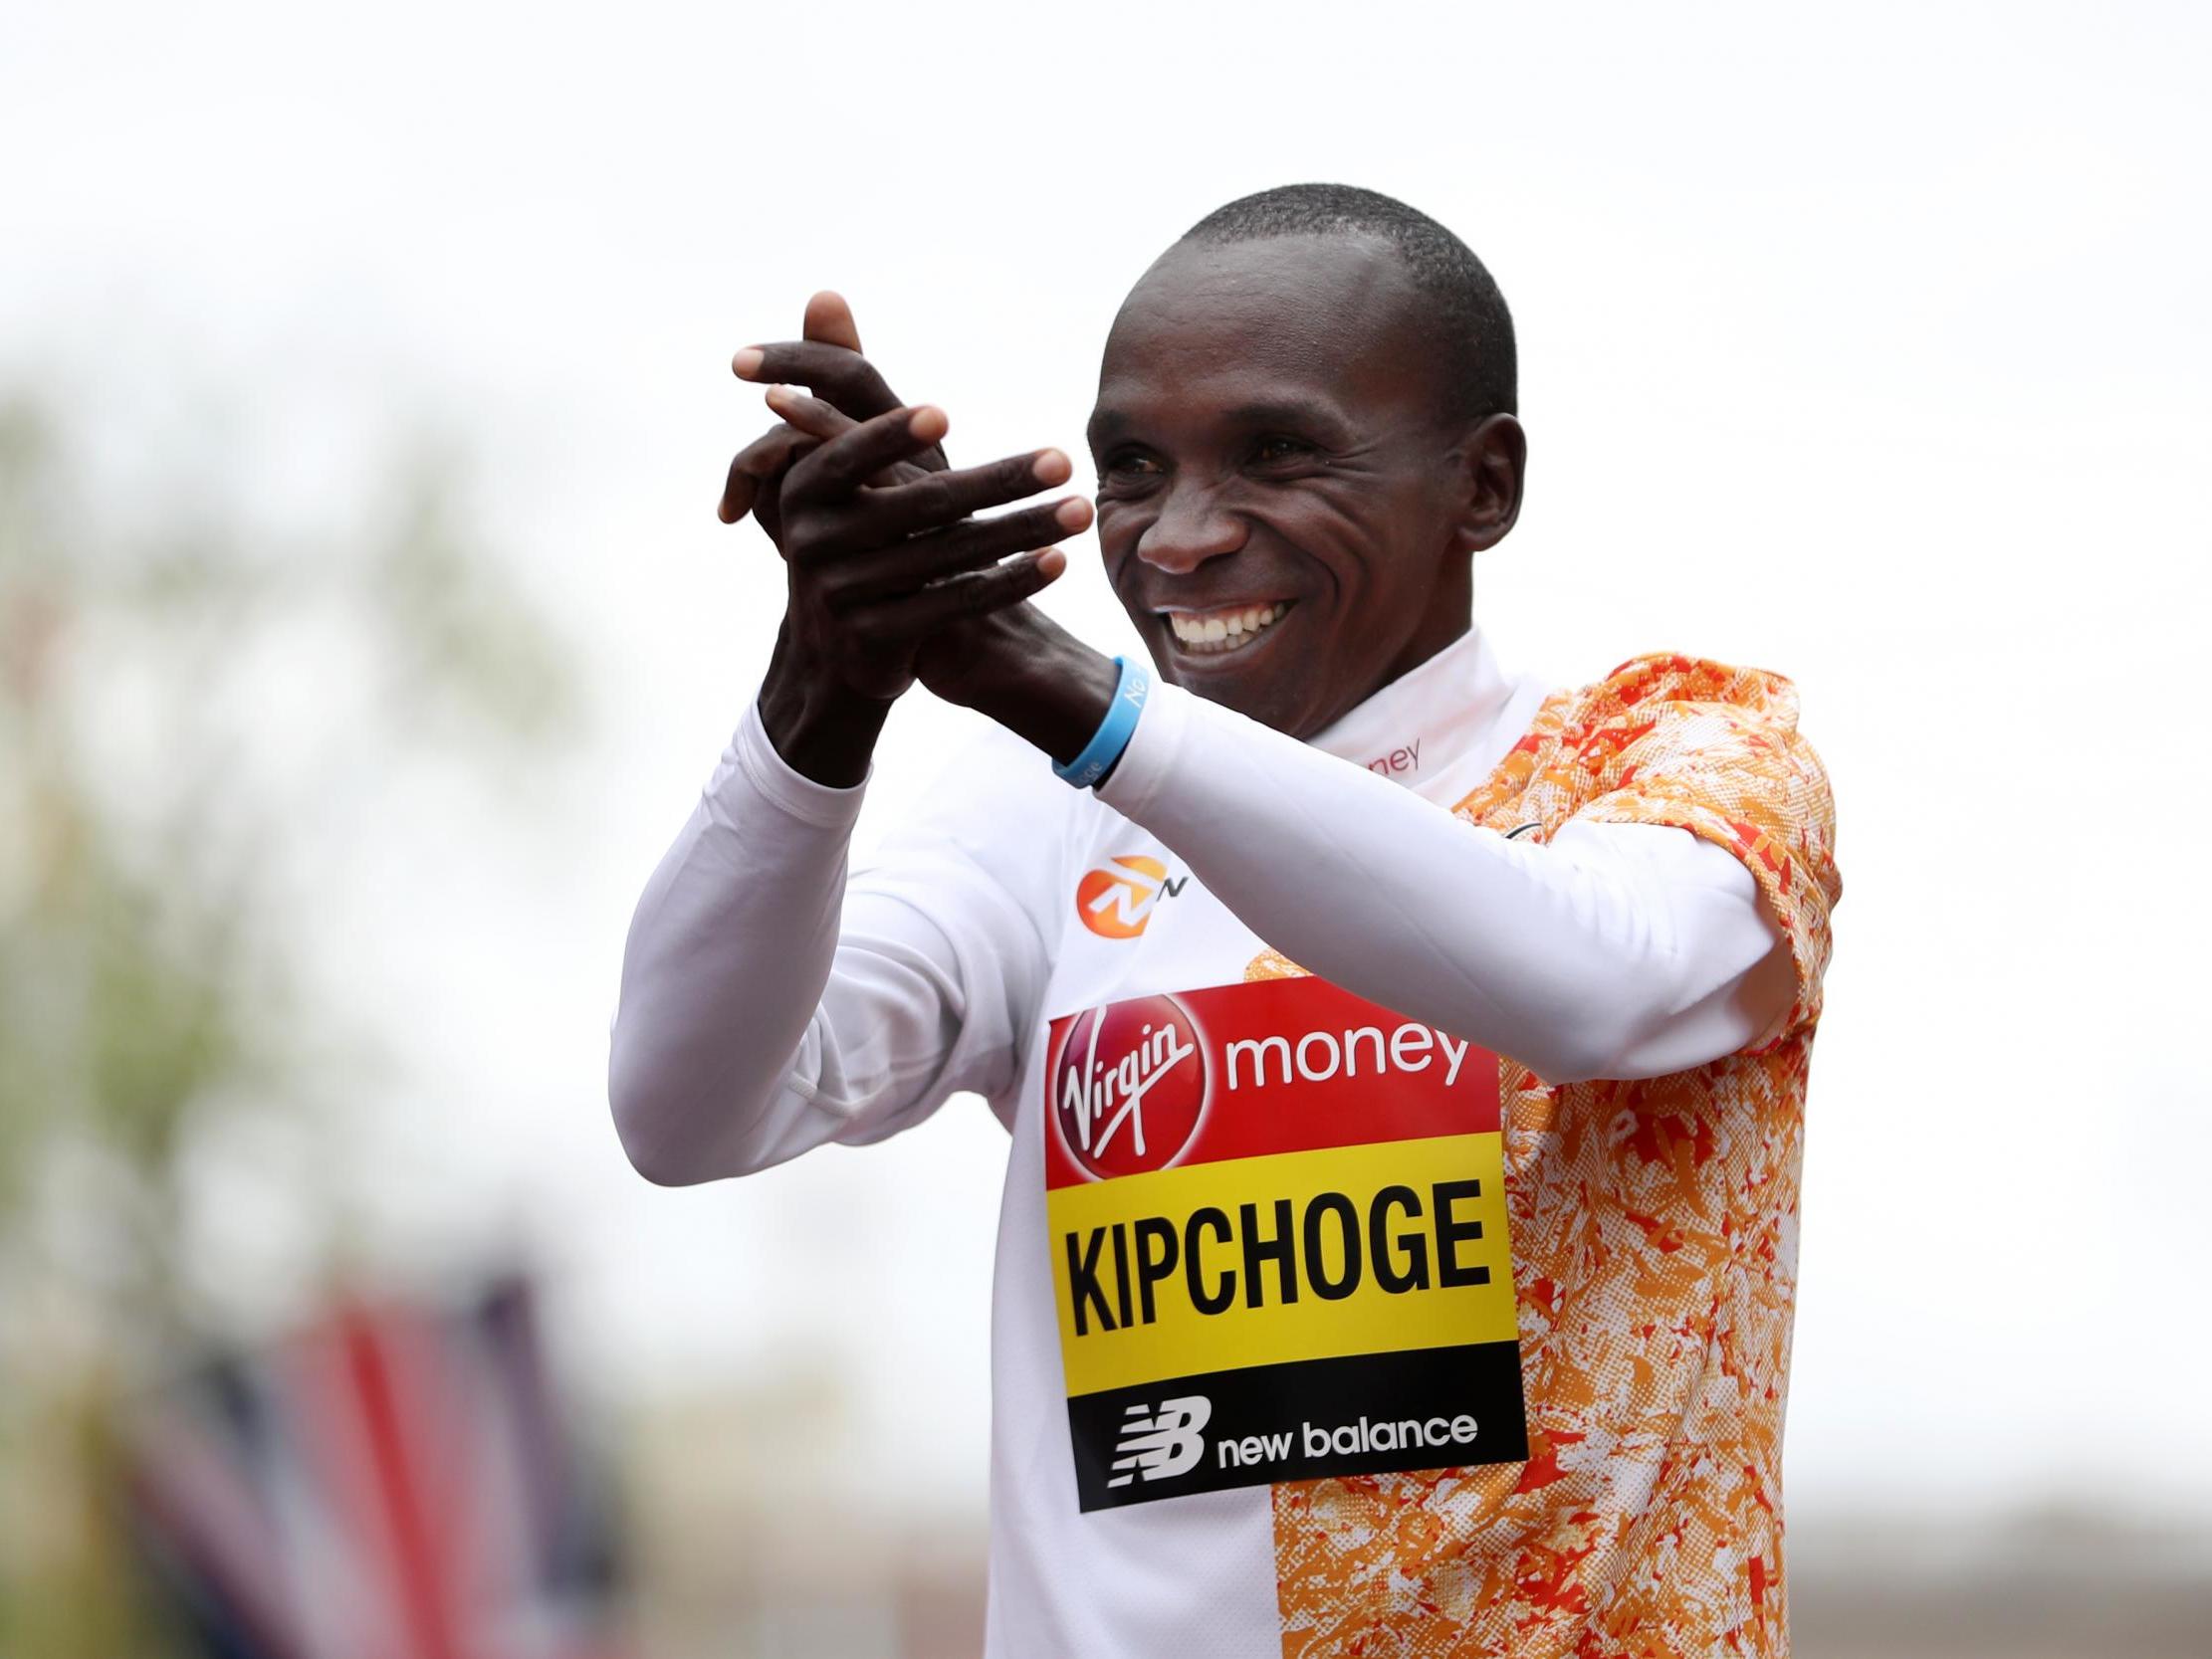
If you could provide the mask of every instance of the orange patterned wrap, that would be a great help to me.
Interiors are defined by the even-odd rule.
[[[1726,846],[1750,868],[1787,938],[1796,963],[1796,1003],[1760,1045],[1699,1068],[1652,1080],[1547,1086],[1507,1065],[1505,1154],[1532,1458],[1526,1464],[1282,1484],[1272,1490],[1284,1659],[1440,1659],[1441,1655],[1655,1659],[1788,1653],[1780,1459],[1793,1305],[1805,1087],[1840,882],[1834,858],[1834,805],[1821,763],[1796,729],[1797,694],[1783,677],[1673,655],[1635,659],[1599,685],[1550,697],[1527,734],[1456,813],[1474,825],[1547,838],[1571,818],[1676,826]],[[1246,972],[1253,979],[1302,971],[1265,953]]]

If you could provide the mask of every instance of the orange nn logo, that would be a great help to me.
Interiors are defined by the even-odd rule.
[[[1113,869],[1097,868],[1084,873],[1074,895],[1079,916],[1090,932],[1107,938],[1133,938],[1144,933],[1158,899],[1176,897],[1190,879],[1186,876],[1170,879],[1162,861],[1140,855],[1112,857]]]

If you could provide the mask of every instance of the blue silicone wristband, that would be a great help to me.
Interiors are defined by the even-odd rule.
[[[1092,738],[1074,758],[1065,764],[1053,762],[1054,774],[1074,787],[1087,788],[1096,783],[1120,757],[1133,735],[1151,689],[1150,678],[1145,669],[1117,655],[1118,678],[1109,709]]]

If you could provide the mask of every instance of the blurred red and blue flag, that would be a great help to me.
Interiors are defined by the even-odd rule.
[[[612,1510],[557,1410],[529,1282],[511,1276],[460,1312],[393,1301],[351,1301],[266,1353],[217,1356],[149,1403],[131,1440],[129,1494],[134,1534],[165,1594],[214,1659],[622,1659]]]

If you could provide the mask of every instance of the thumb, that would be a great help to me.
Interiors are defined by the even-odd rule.
[[[830,343],[858,353],[862,347],[850,307],[841,295],[833,291],[821,291],[812,296],[805,309],[802,338]]]

